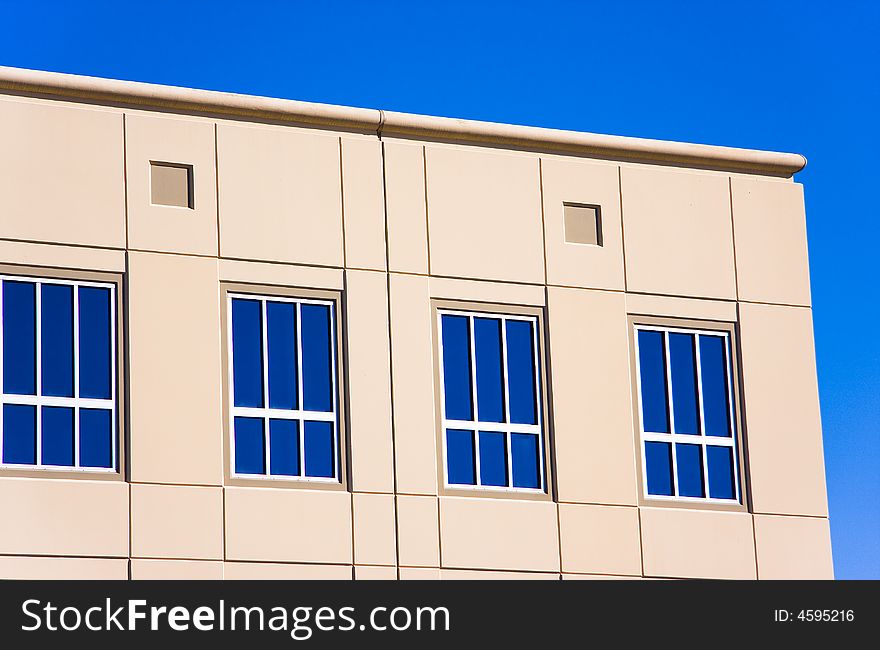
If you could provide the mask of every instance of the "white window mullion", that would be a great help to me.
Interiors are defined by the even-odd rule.
[[[41,307],[42,297],[42,284],[39,282],[35,282],[35,307],[36,311],[35,322],[35,358],[36,362],[35,375],[35,394],[37,398],[35,407],[36,421],[36,465],[43,465],[42,458],[42,422],[40,400],[42,394],[41,387],[42,372],[41,365],[42,358],[41,351],[41,329],[42,311]]]
[[[270,419],[267,415],[262,418],[263,426],[264,450],[265,455],[264,460],[265,464],[265,473],[268,477],[271,473],[270,469],[271,455],[270,445],[271,441],[270,430]]]
[[[304,380],[302,368],[302,316],[301,303],[296,303],[296,338],[297,370],[297,406],[300,411],[304,413],[304,405],[303,401],[304,397]],[[298,428],[299,461],[298,476],[305,477],[305,439],[304,435],[305,419],[301,417]]]
[[[67,397],[23,395],[10,395],[4,395],[4,402],[10,404],[33,405],[61,407],[73,408],[79,406],[85,408],[102,409],[109,410],[113,408],[113,400],[101,398],[86,398],[78,399]]]
[[[318,411],[313,411],[291,410],[274,408],[268,409],[256,407],[234,407],[234,414],[238,416],[259,418],[268,416],[274,419],[284,419],[293,420],[305,418],[309,420],[328,422],[335,422],[335,416],[332,412]]]
[[[643,434],[643,440],[655,442],[664,442],[668,443],[673,442],[677,444],[692,444],[697,445],[702,444],[698,436],[689,434],[668,434],[647,432]],[[715,437],[713,438],[707,438],[709,444],[715,446],[734,446],[734,442],[729,438]]]
[[[477,426],[483,431],[494,432],[504,432],[509,431],[517,433],[540,434],[541,430],[539,425],[512,424],[484,422],[478,424],[472,421],[466,420],[454,420],[444,419],[443,422],[445,427],[463,429],[471,429]],[[660,434],[664,436],[669,434]]]
[[[707,444],[708,439],[705,428],[705,419],[702,380],[702,369],[700,351],[700,336],[696,335],[692,337],[694,348],[695,369],[697,381],[697,403],[699,419],[701,449],[702,465],[702,479],[704,486],[704,496],[708,498],[710,496],[709,489],[708,459]]]
[[[671,358],[669,340],[669,332],[663,332],[665,351],[665,367],[667,383],[667,402],[668,420],[670,433],[675,434],[674,413],[671,366]],[[673,436],[673,442],[671,448],[671,458],[673,478],[673,495],[679,496],[677,465],[677,455],[676,444]]]
[[[510,391],[508,360],[508,354],[506,330],[506,319],[501,317],[500,322],[501,332],[502,354],[501,358],[503,373],[503,383],[502,397],[504,404],[505,422],[508,426],[505,432],[506,457],[507,461],[506,475],[508,487],[513,487],[512,462],[512,439],[509,425],[511,424],[509,397]]]
[[[471,396],[473,419],[475,423],[480,421],[477,396],[477,388],[475,350],[476,343],[475,338],[475,331],[473,317],[468,317],[470,366],[471,374]]]
[[[468,316],[469,338],[469,345],[471,372],[471,392],[472,410],[474,419],[473,426],[475,427],[473,431],[474,439],[475,479],[475,485],[482,486],[480,472],[480,454],[479,413],[477,397],[477,389],[475,351],[476,344],[474,322],[473,316]]]
[[[480,451],[479,447],[480,443],[480,435],[479,428],[472,428],[471,432],[473,440],[474,450],[474,461],[475,481],[475,485],[481,485],[481,481],[480,472],[481,468],[480,457]]]
[[[74,389],[73,392],[74,398],[79,398],[80,395],[79,386],[79,286],[76,282],[73,286],[73,374]],[[74,406],[74,466],[80,467],[80,410],[79,406]],[[114,443],[113,462],[115,468],[115,419],[114,417],[113,434]],[[111,392],[111,397],[115,397],[115,392]],[[115,362],[113,366],[115,369]]]
[[[261,353],[263,359],[262,368],[263,395],[264,409],[269,410],[269,380],[268,365],[269,361],[268,350],[267,300],[260,300],[261,312],[261,336],[262,340]],[[268,415],[264,419],[264,430],[263,432],[265,473],[269,476],[271,458],[270,443],[269,420]]]

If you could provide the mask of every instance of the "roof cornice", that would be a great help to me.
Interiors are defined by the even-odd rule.
[[[807,160],[801,154],[773,152],[590,133],[429,116],[247,95],[31,70],[0,66],[0,91],[136,107],[274,120],[307,125],[342,128],[372,132],[379,135],[421,138],[444,141],[471,142],[568,153],[604,158],[789,177],[804,168]]]

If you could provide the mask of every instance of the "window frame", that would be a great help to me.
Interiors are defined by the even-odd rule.
[[[227,485],[254,487],[281,487],[307,489],[346,490],[348,457],[343,362],[344,316],[340,292],[256,284],[221,282],[221,295],[224,302],[221,309],[223,381],[224,480]],[[297,304],[320,304],[331,306],[332,364],[333,373],[332,380],[333,412],[275,409],[268,407],[268,364],[264,355],[262,364],[264,407],[235,407],[233,392],[232,302],[234,298],[262,300],[262,339],[261,356],[267,352],[265,311],[267,301]],[[275,475],[269,474],[269,458],[268,430],[264,424],[266,474],[240,474],[235,471],[234,417],[239,416],[301,421],[309,419],[334,422],[334,477],[320,477]],[[304,426],[299,426],[300,454],[303,454]],[[301,408],[302,376],[300,366],[298,390]],[[298,347],[298,364],[302,364],[301,347]]]
[[[739,370],[738,340],[735,323],[703,320],[634,316],[630,315],[628,324],[631,347],[631,366],[634,428],[640,505],[651,506],[738,511],[749,512],[750,506],[746,433],[740,397],[741,378]],[[671,394],[672,388],[668,335],[664,337],[666,365],[666,403],[671,433],[644,432],[638,337],[638,330],[724,337],[729,396],[728,411],[732,437],[706,436],[704,432],[704,411],[702,405],[702,370],[697,375],[699,407],[700,434],[674,434]],[[666,442],[698,445],[701,449],[702,483],[706,496],[652,495],[647,492],[647,465],[644,442]],[[707,454],[707,446],[730,447],[733,451],[733,475],[735,479],[735,499],[709,498]],[[678,482],[675,445],[671,446],[673,486]],[[699,364],[699,345],[695,345],[695,361]]]
[[[554,496],[551,417],[549,410],[549,392],[544,325],[544,309],[540,307],[433,299],[431,304],[432,316],[435,398],[435,411],[438,491],[441,495],[505,498],[552,501]],[[537,381],[537,425],[454,420],[446,419],[442,347],[442,330],[441,319],[444,314],[528,321],[533,324],[535,374]],[[535,434],[531,429],[536,429],[539,437],[539,465],[541,484],[540,488],[525,488],[510,486],[485,486],[479,484],[479,430],[506,432],[508,476],[512,477],[510,433],[516,433],[515,429],[521,429],[523,433]],[[475,432],[475,469],[477,485],[449,483],[446,442],[446,428],[449,423],[453,429],[456,422]],[[475,365],[475,348],[471,345],[472,400],[476,400]],[[508,367],[504,362],[505,397],[508,393]],[[469,326],[469,338],[473,341],[473,319]],[[505,417],[509,420],[509,405],[505,400]],[[477,405],[473,403],[474,417],[477,417]],[[506,338],[506,328],[502,327],[503,338]]]
[[[35,325],[36,368],[35,383],[36,395],[7,395],[2,392],[2,358],[4,342],[0,331],[0,404],[24,404],[37,406],[36,429],[36,456],[40,462],[42,416],[40,406],[74,407],[74,466],[4,463],[0,456],[0,476],[14,477],[121,481],[126,476],[127,468],[126,400],[124,330],[123,314],[125,309],[124,274],[111,272],[12,265],[0,265],[0,281],[31,282],[35,284],[37,321]],[[78,314],[79,297],[77,289],[82,285],[109,289],[112,310],[110,319],[111,367],[111,395],[109,399],[96,398],[41,396],[41,329],[39,322],[41,297],[39,288],[44,284],[72,286],[74,290],[74,310],[73,325],[74,347],[74,393],[78,392],[79,376],[76,361],[79,355],[78,336],[79,327]],[[76,412],[80,408],[97,408],[111,411],[111,467],[79,467],[79,419]],[[0,414],[0,454],[2,454],[2,414]],[[0,292],[0,326],[2,326],[2,292]]]

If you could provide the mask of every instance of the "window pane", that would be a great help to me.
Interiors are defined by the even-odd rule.
[[[498,432],[490,432],[480,431],[479,436],[480,458],[480,477],[482,485],[495,486],[507,486],[507,459],[505,434]]]
[[[110,290],[106,288],[92,287],[79,287],[79,396],[87,398],[111,399],[111,364],[111,309]]]
[[[645,442],[645,456],[648,493],[652,495],[664,495],[669,496],[673,495],[672,465],[671,456],[671,447],[670,443],[652,442]]]
[[[511,433],[512,474],[513,486],[521,488],[540,488],[539,449],[539,436],[530,434]]]
[[[112,414],[110,410],[102,409],[88,409],[82,408],[80,412],[80,465],[84,467],[97,467],[108,468],[112,467]]]
[[[311,477],[321,477],[332,478],[334,474],[334,459],[333,424],[329,422],[306,421],[304,430],[305,462],[305,475]]]
[[[664,333],[655,331],[639,330],[638,337],[640,380],[642,407],[642,418],[644,431],[663,433],[669,433],[667,406],[667,382],[665,362],[665,352]]]
[[[74,397],[73,287],[68,285],[44,284],[41,287],[41,386],[43,395]],[[62,464],[73,464],[71,455],[71,462]]]
[[[675,432],[683,434],[700,434],[699,425],[697,383],[694,342],[694,336],[690,334],[669,333],[669,342],[672,384],[672,398]]]
[[[263,407],[262,333],[262,325],[261,302],[254,300],[232,299],[232,328],[234,405],[242,407]]]
[[[474,326],[478,416],[480,421],[489,422],[504,422],[505,418],[502,387],[503,381],[501,335],[501,323],[500,319],[474,318]]]
[[[509,406],[511,422],[521,424],[537,424],[537,393],[535,382],[533,323],[509,319],[506,323],[506,331],[508,362]]]
[[[707,446],[707,452],[709,483],[709,493],[711,498],[730,499],[735,499],[735,490],[733,466],[732,447]]]
[[[702,458],[702,450],[700,445],[682,444],[676,444],[676,457],[678,476],[678,486],[679,496],[694,497],[704,497]]]
[[[725,351],[726,339],[721,337],[701,335],[699,339],[700,349],[704,411],[705,431],[706,435],[727,437],[731,435],[729,413],[727,363]]]
[[[332,364],[331,345],[332,345],[330,308],[325,305],[301,304],[303,395],[303,409],[329,412],[333,410]],[[322,474],[308,474],[316,477]],[[308,472],[308,460],[306,466]]]
[[[42,464],[57,466],[74,466],[74,409],[63,407],[50,407],[42,406],[41,411],[41,434],[42,438],[41,445]]]
[[[468,317],[443,315],[441,321],[444,382],[445,411],[447,419],[472,420],[473,414],[471,398],[472,391]]]
[[[469,430],[448,429],[446,433],[446,448],[447,456],[448,480],[449,484],[459,484],[472,485],[476,484],[475,462],[473,432]]]
[[[269,390],[269,408],[290,409],[297,409],[297,399],[296,316],[296,305],[291,303],[267,302],[267,335]]]
[[[271,419],[269,424],[270,438],[270,474],[277,475],[296,476],[300,475],[299,448],[299,420]]]
[[[36,327],[35,284],[26,282],[3,281],[3,392],[9,394],[36,395]]]
[[[235,452],[235,472],[239,474],[265,474],[264,420],[260,418],[234,417]]]
[[[36,465],[36,410],[35,406],[6,404],[3,407],[3,463]]]

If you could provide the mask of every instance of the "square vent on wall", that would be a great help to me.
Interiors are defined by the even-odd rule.
[[[602,246],[601,210],[600,206],[569,203],[563,203],[564,229],[565,242],[570,243]]]
[[[194,209],[193,192],[193,167],[189,165],[150,161],[150,186],[151,204],[156,205]]]

